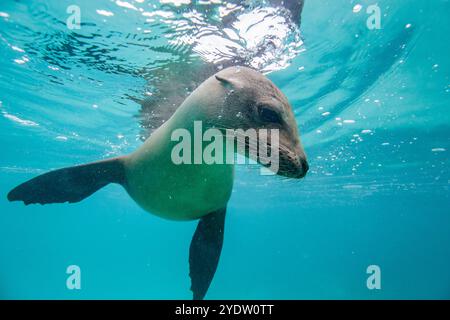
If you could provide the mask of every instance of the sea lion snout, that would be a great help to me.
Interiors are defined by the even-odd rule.
[[[279,128],[279,169],[276,173],[279,175],[291,178],[298,179],[303,178],[307,173],[309,169],[309,166],[306,154],[302,146],[298,128],[290,104],[286,101],[284,104],[284,112],[285,120]]]
[[[295,170],[294,175],[291,177],[299,179],[305,177],[309,169],[309,165],[306,159],[307,158],[300,158],[298,162],[300,164],[297,166],[297,170]]]
[[[280,150],[279,164],[279,168],[277,174],[283,176],[290,178],[299,179],[303,178],[309,170],[309,166],[306,155],[301,147],[295,149],[298,150],[292,151],[285,151],[283,147],[281,147]]]
[[[305,153],[299,142],[298,142],[296,154],[298,155],[296,156],[297,162],[297,166],[296,175],[292,178],[303,178],[307,173],[309,169],[309,166],[306,154]]]

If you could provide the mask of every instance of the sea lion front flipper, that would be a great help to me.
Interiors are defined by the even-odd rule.
[[[201,218],[199,222],[191,242],[189,256],[190,273],[191,283],[191,288],[194,300],[199,300],[203,299],[209,287],[215,273],[219,260],[223,242],[226,207],[213,212]]]

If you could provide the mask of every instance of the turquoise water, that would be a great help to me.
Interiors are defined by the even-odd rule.
[[[187,250],[197,222],[175,222],[163,220],[141,210],[119,185],[110,185],[81,203],[27,206],[6,201],[6,193],[14,186],[44,171],[128,153],[140,146],[142,131],[137,100],[149,95],[159,80],[150,76],[155,69],[167,74],[174,65],[181,72],[195,61],[222,63],[221,59],[244,55],[280,87],[292,103],[310,165],[309,174],[301,181],[259,175],[258,166],[238,166],[233,193],[228,208],[224,245],[219,266],[206,298],[213,299],[312,299],[450,298],[450,221],[449,182],[450,123],[449,0],[379,0],[381,29],[368,29],[366,22],[370,15],[365,12],[372,1],[329,0],[306,0],[300,29],[275,17],[283,12],[270,11],[279,31],[274,37],[277,46],[255,56],[258,32],[240,33],[240,39],[223,43],[224,35],[220,16],[227,4],[160,3],[156,1],[22,1],[3,1],[0,5],[0,240],[0,298],[41,299],[73,299],[84,298],[191,299]],[[77,264],[81,269],[81,290],[66,289],[66,267]],[[368,265],[378,265],[381,270],[381,290],[369,290],[366,285]],[[67,28],[67,6],[78,5],[81,13],[81,29]],[[268,5],[245,7],[244,14],[257,16]],[[239,25],[233,25],[230,32],[239,33]],[[217,38],[207,39],[207,29]],[[231,52],[215,49],[221,46]]]

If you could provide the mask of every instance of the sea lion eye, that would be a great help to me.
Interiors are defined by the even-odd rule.
[[[259,105],[258,108],[260,117],[264,122],[271,123],[281,123],[282,121],[281,115],[270,107],[265,105]]]

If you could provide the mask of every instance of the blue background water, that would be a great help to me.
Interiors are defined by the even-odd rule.
[[[301,25],[302,49],[286,68],[271,72],[269,76],[285,93],[293,105],[311,168],[307,177],[301,182],[259,175],[253,166],[237,167],[235,187],[229,205],[223,251],[218,269],[206,298],[267,298],[284,299],[303,298],[360,299],[399,298],[450,298],[449,134],[450,130],[449,28],[450,2],[442,0],[422,1],[380,0],[381,30],[369,30],[366,26],[368,1],[309,1],[305,5]],[[180,223],[162,220],[141,210],[119,186],[110,185],[81,203],[30,207],[6,201],[6,194],[15,185],[48,170],[130,152],[140,145],[140,129],[136,116],[140,107],[128,96],[142,96],[147,89],[145,77],[138,72],[148,68],[160,68],[178,57],[156,49],[165,45],[172,32],[161,20],[146,21],[139,9],[154,12],[153,2],[129,1],[137,10],[118,5],[115,1],[3,1],[0,5],[0,256],[0,298],[127,298],[191,298],[188,270],[188,247],[197,222]],[[80,265],[82,273],[82,290],[66,289],[66,267],[72,264]],[[379,264],[382,274],[382,290],[367,290],[366,267]],[[66,7],[71,4],[80,5],[82,16],[82,29],[68,30]],[[160,8],[166,12],[180,8],[168,5]],[[114,16],[100,15],[96,10],[110,11]]]

